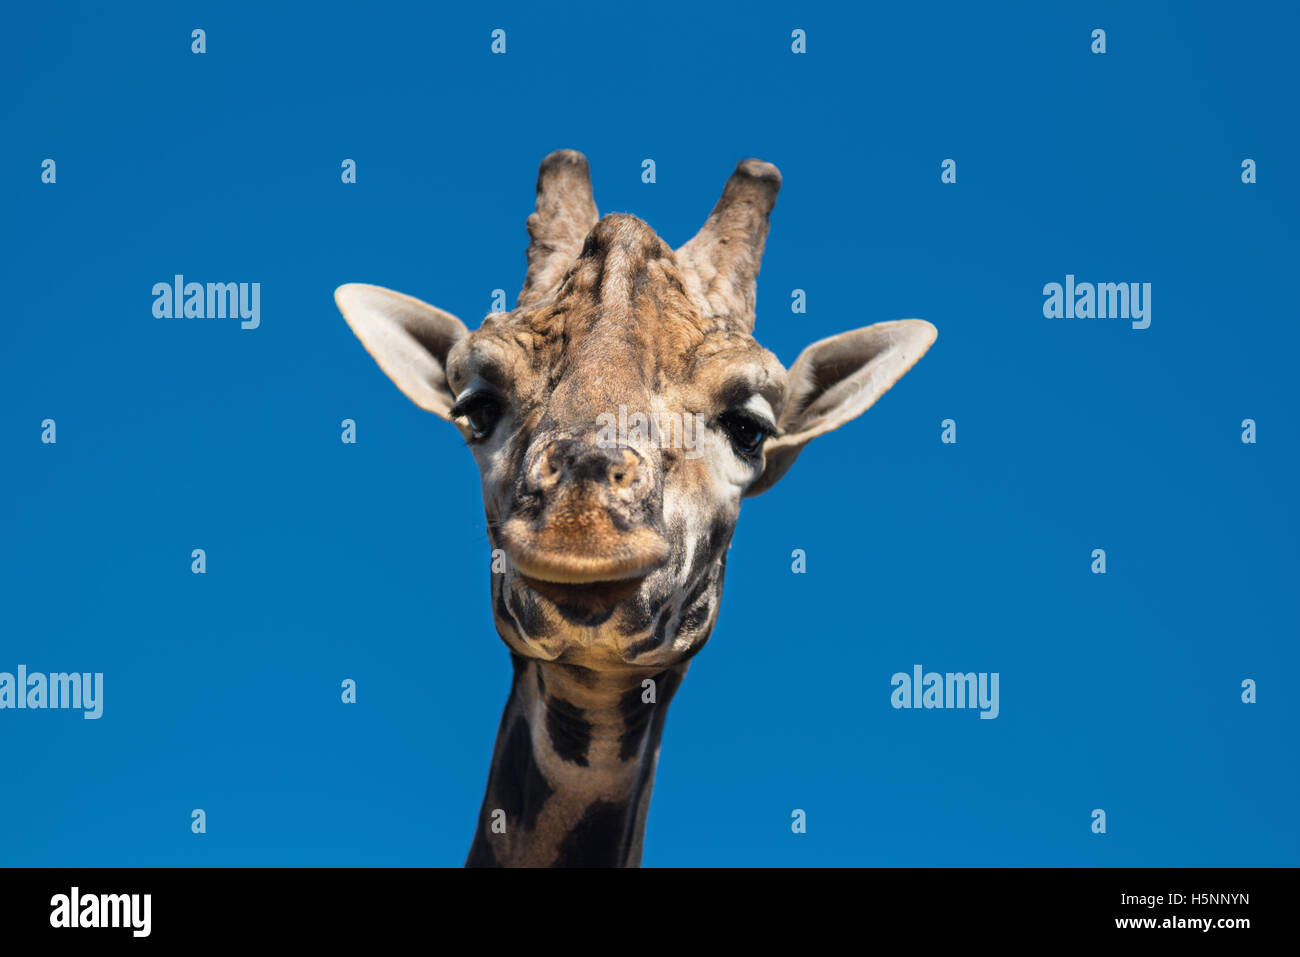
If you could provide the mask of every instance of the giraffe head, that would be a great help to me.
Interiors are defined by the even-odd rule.
[[[643,220],[622,213],[597,217],[586,158],[569,149],[548,155],[539,168],[536,211],[528,218],[528,271],[514,311],[490,314],[472,333],[454,316],[416,299],[372,285],[348,284],[336,290],[337,305],[364,346],[407,398],[458,427],[478,463],[491,545],[505,552],[491,579],[497,632],[517,655],[600,670],[661,670],[684,662],[703,646],[716,620],[727,551],[743,498],[767,490],[788,470],[806,443],[860,415],[924,354],[937,336],[934,327],[918,319],[879,323],[816,342],[805,349],[789,371],[753,338],[755,283],[781,176],[773,165],[752,159],[740,163],[698,235],[674,252]]]

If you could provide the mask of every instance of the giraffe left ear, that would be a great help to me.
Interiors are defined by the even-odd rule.
[[[802,450],[813,438],[835,429],[862,414],[926,353],[937,337],[936,327],[922,320],[912,319],[879,323],[819,341],[805,348],[788,373],[788,397],[778,422],[782,436],[766,441],[764,470],[744,494],[748,496],[757,495],[774,485],[787,471]]]

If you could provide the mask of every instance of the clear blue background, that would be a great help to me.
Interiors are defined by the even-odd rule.
[[[355,340],[331,301],[339,283],[369,281],[417,295],[477,324],[497,287],[518,292],[538,161],[556,147],[587,153],[600,212],[633,211],[676,247],[695,233],[740,158],[772,160],[785,175],[759,284],[758,338],[789,365],[806,343],[857,325],[916,315],[941,330],[931,353],[863,418],[814,444],[775,491],[746,503],[731,554],[720,624],[671,708],[647,834],[646,865],[1294,865],[1298,863],[1296,509],[1297,13],[1281,4],[876,5],[852,11],[807,3],[494,5],[481,12],[370,2],[359,4],[7,4],[0,33],[3,124],[0,179],[4,280],[0,670],[104,672],[106,713],[0,711],[0,863],[23,865],[461,865],[468,847],[511,669],[490,621],[488,553],[476,469],[454,430],[401,397]],[[914,666],[1001,673],[1001,715],[891,709],[889,676]],[[262,325],[153,318],[151,286],[179,272],[196,281],[260,281]],[[1152,282],[1153,324],[1043,318],[1043,284],[1081,280]],[[494,27],[508,30],[508,55],[488,53]],[[43,418],[57,419],[58,445],[39,443]],[[791,289],[808,290],[808,314],[790,313]],[[190,809],[207,811],[208,834],[190,834]],[[1258,161],[1258,185],[1240,183],[1242,158]],[[1239,441],[1244,417],[1258,420],[1258,445]],[[790,53],[791,29],[808,31],[808,54]],[[957,159],[958,184],[940,184],[940,162]],[[1259,704],[1240,703],[1242,679],[1258,681]],[[1109,574],[1089,573],[1095,547],[1107,549]],[[341,705],[339,684],[358,681],[359,704]],[[344,417],[358,422],[358,445],[339,442]],[[1092,808],[1107,810],[1108,834],[1090,833]],[[208,574],[190,574],[194,547],[207,549]],[[358,184],[339,182],[344,157],[358,161]],[[1107,30],[1108,53],[1090,53],[1092,28]],[[808,834],[791,833],[791,809],[807,810]],[[946,417],[958,421],[958,445],[938,440]],[[207,54],[190,53],[192,28],[207,30]],[[44,157],[58,161],[56,185],[39,182]],[[792,549],[807,550],[807,575],[791,574]],[[640,182],[645,157],[657,161],[658,183]]]

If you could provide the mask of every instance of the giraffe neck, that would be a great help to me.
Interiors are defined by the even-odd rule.
[[[645,824],[667,707],[686,669],[685,663],[667,671],[630,671],[614,674],[526,658],[511,653],[514,677],[496,740],[488,783],[467,866],[639,866]]]

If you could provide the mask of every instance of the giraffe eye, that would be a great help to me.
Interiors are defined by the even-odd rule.
[[[484,392],[477,392],[460,399],[451,410],[453,417],[466,417],[475,441],[481,441],[490,435],[502,414],[501,403],[489,394]]]
[[[722,416],[719,422],[736,451],[747,457],[755,455],[766,438],[770,430],[766,423],[742,411],[731,411]]]

